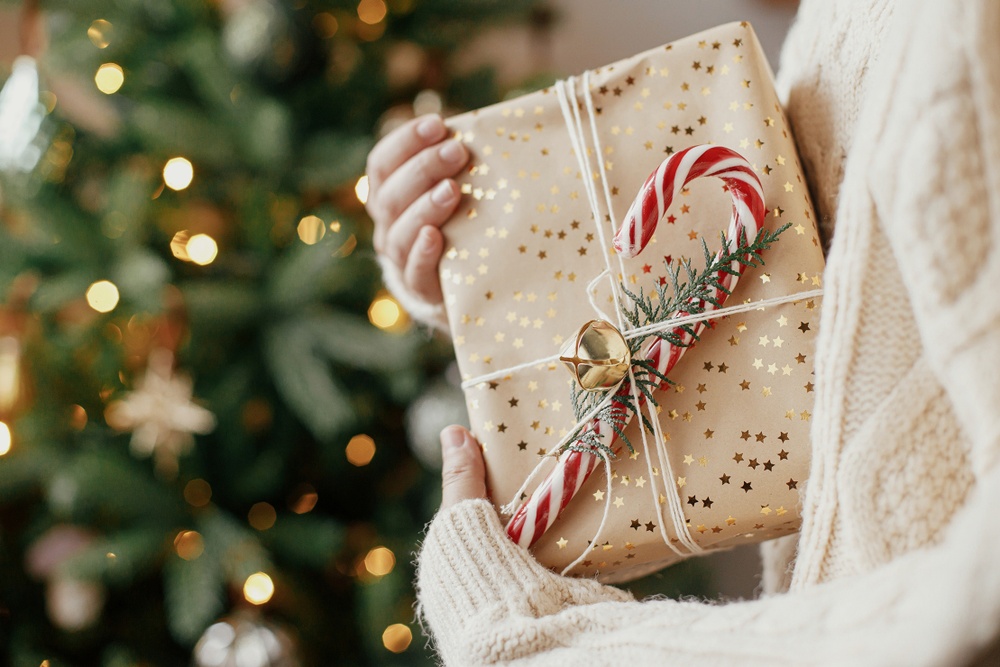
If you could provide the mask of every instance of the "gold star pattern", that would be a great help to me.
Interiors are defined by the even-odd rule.
[[[635,156],[671,155],[695,143],[722,143],[740,147],[765,185],[768,219],[793,225],[781,238],[782,252],[764,267],[749,269],[737,297],[745,303],[822,286],[822,266],[811,261],[818,235],[782,111],[754,62],[756,49],[741,28],[729,28],[699,45],[655,54],[641,66],[609,66],[594,74],[596,123],[603,143],[587,145],[594,171],[584,174],[557,131],[559,112],[551,92],[480,113],[478,133],[460,132],[476,160],[458,179],[463,196],[456,233],[441,264],[442,285],[463,381],[491,372],[499,386],[485,382],[465,391],[472,422],[480,427],[488,464],[501,478],[517,458],[546,453],[571,430],[575,421],[565,373],[558,362],[502,374],[503,369],[555,355],[589,315],[586,290],[612,249],[599,241],[583,183],[589,179],[623,206],[635,192]],[[686,353],[694,358],[672,371],[673,389],[656,409],[665,440],[689,442],[689,453],[673,450],[671,461],[684,463],[686,476],[673,475],[674,490],[659,489],[659,473],[639,453],[622,452],[614,463],[618,494],[607,494],[602,469],[593,474],[590,514],[628,505],[635,516],[621,515],[606,543],[591,546],[600,553],[575,573],[608,572],[624,561],[638,565],[658,558],[659,529],[650,521],[671,492],[681,494],[684,507],[698,517],[688,523],[693,536],[716,533],[719,546],[745,541],[749,530],[764,535],[784,534],[796,524],[795,502],[773,494],[788,480],[795,494],[809,460],[799,450],[806,446],[815,388],[810,359],[819,299],[748,310],[742,315],[716,319],[700,333],[705,341]],[[624,261],[619,279],[631,290],[654,294],[656,286],[669,284],[669,270],[690,259],[696,270],[704,237],[713,253],[718,223],[707,223],[726,202],[704,189],[685,187],[640,259]],[[545,548],[572,560],[577,541],[556,534]],[[607,314],[617,315],[607,282],[599,284],[594,297]],[[730,496],[739,490],[754,494],[752,507],[739,511]],[[719,481],[715,498],[702,485]],[[499,483],[519,487],[524,475]],[[732,444],[745,448],[726,457]],[[609,229],[617,223],[601,213]],[[628,546],[620,533],[630,528]],[[663,108],[659,118],[648,111]]]

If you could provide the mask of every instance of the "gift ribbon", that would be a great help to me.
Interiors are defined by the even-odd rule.
[[[605,321],[616,321],[618,328],[626,339],[632,339],[675,328],[682,325],[703,322],[716,318],[822,296],[823,289],[798,292],[777,297],[725,307],[708,312],[683,316],[630,329],[622,316],[622,299],[607,248],[611,247],[608,243],[597,189],[593,181],[599,176],[607,208],[607,217],[613,229],[618,227],[602,153],[588,71],[584,73],[581,86],[599,168],[596,173],[592,169],[587,148],[586,133],[580,111],[580,105],[570,102],[578,99],[576,77],[556,82],[555,88],[574,152],[577,158],[606,267],[588,284],[587,291],[590,304],[596,314]],[[639,427],[651,482],[650,488],[659,519],[660,534],[666,546],[679,556],[684,557],[704,551],[694,540],[689,530],[680,497],[673,484],[673,473],[655,406],[645,401],[645,407],[653,428],[653,437],[663,473],[663,495],[667,502],[670,520],[678,541],[687,551],[682,551],[672,542],[668,533],[653,469],[646,429]],[[556,454],[567,444],[575,432],[593,419],[602,405],[582,417],[566,436],[549,449],[512,498],[501,510],[505,513],[513,512],[522,495],[544,468],[547,458]],[[560,355],[556,354],[512,366],[463,381],[462,388],[475,387],[488,381],[507,377],[521,370],[547,366],[558,361]],[[581,554],[561,572],[566,574],[582,561],[599,540],[609,516],[611,493],[611,464],[607,453],[599,452],[605,468],[608,489],[602,519],[593,538]],[[596,300],[598,284],[605,278],[609,279],[615,311],[614,319],[603,312]],[[627,376],[631,382],[633,403],[640,406],[640,398],[632,369]],[[623,258],[616,254],[621,276],[626,273]],[[616,387],[608,391],[608,401],[615,394]]]

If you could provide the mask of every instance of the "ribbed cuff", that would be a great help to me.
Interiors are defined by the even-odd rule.
[[[537,618],[557,613],[568,606],[591,604],[599,602],[633,600],[628,593],[588,579],[571,579],[552,573],[537,562],[531,554],[508,538],[493,506],[487,500],[467,500],[439,513],[430,526],[418,558],[417,587],[422,613],[435,638],[438,649],[447,664],[467,664],[478,639],[514,617]]]
[[[407,289],[400,269],[392,262],[382,256],[378,256],[378,262],[382,270],[383,281],[386,287],[403,307],[412,318],[434,329],[445,333],[449,332],[448,320],[443,304],[431,304],[421,299]]]

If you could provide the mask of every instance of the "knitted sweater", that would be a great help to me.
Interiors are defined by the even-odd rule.
[[[765,585],[771,591],[759,600],[720,604],[665,600],[636,601],[620,589],[552,574],[508,538],[488,501],[464,501],[439,514],[431,524],[417,562],[421,612],[444,664],[589,665],[961,664],[1000,660],[996,642],[1000,627],[1000,465],[1000,228],[1000,3],[995,0],[805,0],[784,49],[779,83],[829,246],[816,366],[812,469],[803,499],[803,528],[796,545],[787,538],[767,548]]]

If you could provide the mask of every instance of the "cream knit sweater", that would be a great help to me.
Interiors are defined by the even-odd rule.
[[[436,516],[418,558],[420,609],[445,664],[587,665],[964,664],[1000,664],[1000,465],[1000,83],[1000,0],[806,0],[785,46],[779,82],[830,248],[818,349],[812,471],[803,499],[804,525],[798,541],[771,543],[766,549],[765,598],[721,605],[664,600],[636,601],[620,589],[553,575],[507,539],[492,507],[485,501],[466,501]]]

